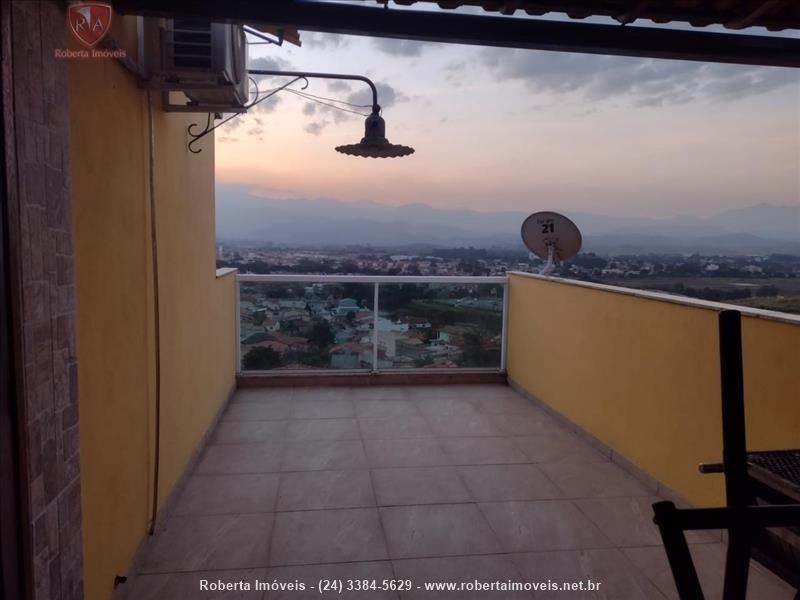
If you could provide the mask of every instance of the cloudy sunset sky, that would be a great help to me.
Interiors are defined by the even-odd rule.
[[[407,158],[384,160],[347,157],[333,151],[337,145],[357,142],[363,134],[363,117],[333,110],[283,91],[216,133],[217,181],[246,183],[270,199],[329,198],[348,201],[370,200],[393,205],[421,202],[437,207],[527,211],[545,208],[633,216],[707,215],[722,210],[766,202],[781,205],[800,203],[800,75],[796,70],[446,45],[301,32],[302,47],[251,45],[251,67],[343,72],[366,75],[377,82],[390,142],[414,146],[417,153]],[[312,80],[306,92],[363,104],[370,100],[365,84]],[[277,85],[278,79],[260,81],[262,90]]]

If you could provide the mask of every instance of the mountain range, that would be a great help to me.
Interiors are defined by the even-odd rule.
[[[269,243],[284,246],[320,246],[369,245],[383,247],[419,246],[436,247],[521,247],[519,229],[528,212],[482,212],[465,209],[440,209],[420,202],[395,207],[369,201],[346,202],[332,199],[309,199],[277,200],[254,195],[252,186],[242,184],[218,183],[216,190],[216,220],[218,241]],[[556,210],[569,216],[580,228],[584,238],[583,250],[607,254],[659,252],[668,253],[737,254],[800,253],[800,203],[792,205],[762,204],[749,207],[731,209],[706,217],[684,215],[668,218],[644,218],[620,217],[560,210],[550,206],[532,207],[531,213],[537,210]]]

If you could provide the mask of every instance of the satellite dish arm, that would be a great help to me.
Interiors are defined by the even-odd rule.
[[[555,244],[551,243],[547,243],[548,252],[547,261],[540,271],[540,275],[549,275],[554,270],[557,265]]]

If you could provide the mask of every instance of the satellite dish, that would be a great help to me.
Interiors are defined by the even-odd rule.
[[[522,224],[521,233],[524,244],[533,253],[547,262],[539,274],[549,274],[557,264],[574,256],[579,252],[582,242],[582,237],[578,228],[572,220],[558,213],[547,211],[532,213]]]

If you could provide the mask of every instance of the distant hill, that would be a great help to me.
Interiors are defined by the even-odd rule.
[[[292,246],[359,244],[381,246],[423,245],[436,247],[469,246],[483,247],[496,246],[519,247],[519,227],[527,214],[520,212],[481,212],[463,209],[440,209],[421,203],[392,207],[370,201],[346,202],[329,199],[276,200],[252,195],[252,186],[237,184],[217,184],[217,238],[226,241],[268,242]],[[761,204],[756,206],[728,210],[709,217],[681,216],[663,219],[631,218],[563,211],[578,224],[584,234],[584,250],[611,254],[656,252],[738,254],[788,253],[800,255],[800,204],[783,206]],[[542,206],[531,209],[550,210],[558,207]]]
[[[607,255],[640,254],[647,253],[721,255],[752,255],[783,254],[800,255],[800,241],[793,242],[764,238],[748,234],[732,234],[684,237],[667,237],[669,236],[621,234],[622,235],[587,236],[584,240],[584,250]]]

